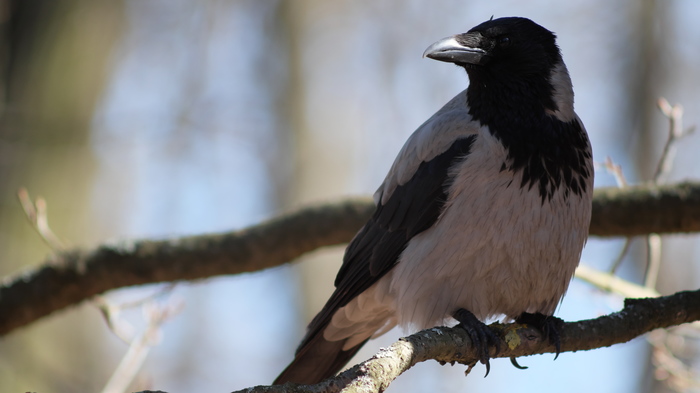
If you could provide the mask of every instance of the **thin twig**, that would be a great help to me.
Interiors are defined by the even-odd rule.
[[[661,264],[662,254],[661,248],[662,246],[662,241],[660,236],[656,234],[650,234],[647,238],[646,244],[647,242],[648,262],[645,274],[645,282],[644,286],[651,289],[655,288]]]
[[[683,115],[683,108],[680,104],[672,105],[664,98],[660,97],[657,102],[658,107],[664,116],[668,119],[669,123],[666,142],[665,143],[655,171],[652,180],[652,184],[656,186],[663,184],[665,179],[672,168],[675,150],[674,145],[682,138],[693,131],[685,132],[682,125]],[[647,252],[647,267],[644,280],[646,286],[650,288],[655,287],[661,263],[661,238],[655,234],[651,234],[646,238]]]
[[[604,162],[599,165],[615,178],[618,188],[623,189],[627,187],[628,183],[625,177],[621,166],[613,161],[611,157],[608,156]],[[630,249],[633,237],[626,237],[624,245],[613,262],[610,269],[610,274],[615,274],[617,270],[628,253]]]
[[[622,189],[626,188],[629,184],[624,175],[621,165],[614,162],[611,157],[607,156],[605,161],[599,164],[603,169],[614,177],[616,181],[617,186]]]
[[[110,303],[102,296],[98,295],[93,299],[93,303],[99,310],[109,329],[115,336],[128,345],[133,341],[134,333],[134,329],[132,325],[120,318],[121,308]]]
[[[177,285],[177,283],[169,283],[153,293],[143,298],[131,302],[116,304],[111,303],[102,295],[98,295],[93,298],[93,303],[98,309],[102,315],[109,329],[120,339],[127,344],[131,344],[134,339],[134,327],[125,320],[121,318],[121,311],[135,308],[143,306],[149,303],[155,302],[158,297],[169,295]]]
[[[632,237],[626,237],[623,247],[614,261],[610,269],[609,270],[610,274],[616,274],[617,270],[628,253],[631,247],[632,241],[635,239]]]
[[[575,273],[576,278],[580,279],[593,285],[597,288],[601,290],[621,295],[627,298],[636,298],[657,297],[661,295],[652,288],[642,286],[623,279],[612,273],[608,273],[594,269],[586,265],[579,265]]]
[[[685,131],[682,126],[683,108],[680,104],[671,106],[665,98],[660,97],[657,104],[662,113],[667,117],[669,124],[668,135],[655,171],[652,180],[654,184],[661,184],[662,181],[672,168],[673,159],[675,154],[674,144],[680,139],[686,136],[693,131],[692,127]]]
[[[685,391],[692,387],[696,388],[700,386],[694,379],[689,367],[680,359],[674,353],[667,343],[674,334],[670,331],[661,330],[651,333],[648,338],[654,349],[652,353],[652,362],[655,369],[655,375],[656,379],[664,382],[669,389],[680,392]],[[693,128],[684,131],[682,124],[683,116],[683,107],[678,104],[672,106],[665,98],[661,97],[657,103],[660,110],[668,120],[668,129],[666,141],[652,178],[652,185],[657,186],[662,185],[672,169],[675,153],[675,144],[682,138],[693,132]],[[660,235],[651,233],[646,237],[647,253],[647,267],[645,273],[644,286],[649,289],[654,289],[656,286],[662,258],[662,240]]]
[[[48,246],[53,250],[57,252],[63,251],[66,249],[64,245],[49,227],[47,215],[47,205],[45,200],[41,197],[37,197],[35,201],[32,201],[26,188],[21,187],[17,192],[17,196],[26,216],[33,227]]]
[[[124,393],[136,376],[141,368],[152,346],[157,345],[161,340],[161,327],[165,322],[181,312],[183,305],[181,302],[175,303],[167,303],[161,307],[154,301],[143,305],[144,316],[147,321],[147,326],[141,334],[131,341],[129,348],[102,391],[102,393]]]

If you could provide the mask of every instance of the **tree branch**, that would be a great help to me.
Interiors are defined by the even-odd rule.
[[[425,330],[401,339],[368,360],[326,381],[310,386],[289,384],[278,386],[260,386],[233,393],[311,392],[315,393],[348,392],[382,392],[397,377],[417,363],[432,359],[445,363],[475,364],[478,358],[464,329],[443,327]],[[566,323],[561,332],[561,352],[595,349],[625,342],[655,329],[700,320],[700,290],[689,292],[681,292],[668,297],[626,300],[624,309],[619,312],[589,320]],[[500,353],[495,357],[516,357],[555,352],[554,348],[543,338],[538,330],[523,325],[513,324],[503,325],[494,323],[495,328],[503,338]],[[494,356],[494,347],[491,352]]]
[[[694,182],[685,182],[676,184],[656,186],[651,185],[631,186],[624,188],[601,188],[594,190],[593,213],[590,230],[591,235],[610,237],[611,236],[633,236],[637,235],[696,232],[700,231],[700,183]]]
[[[335,377],[314,385],[289,384],[273,386],[258,386],[233,393],[273,393],[292,392],[296,393],[383,392],[394,379],[417,363],[432,359],[444,364],[448,363],[475,364],[478,358],[464,329],[440,327],[421,331],[410,336],[402,338],[388,348],[382,350],[370,359],[351,368]],[[596,349],[626,342],[652,330],[700,320],[700,289],[659,298],[627,299],[622,311],[594,319],[575,322],[565,323],[561,332],[561,352]],[[525,325],[513,324],[496,324],[491,325],[502,338],[501,351],[496,355],[491,347],[491,355],[497,357],[516,357],[555,352],[553,346],[535,329]]]
[[[221,234],[196,236],[158,241],[147,240],[122,243],[118,245],[104,245],[92,250],[72,250],[59,253],[51,257],[42,265],[17,276],[5,278],[0,285],[0,336],[58,310],[76,304],[93,296],[117,288],[143,284],[201,279],[218,275],[236,274],[261,270],[283,264],[321,247],[343,244],[349,241],[372,213],[374,206],[369,198],[349,200],[302,209],[242,230]],[[700,232],[700,183],[682,183],[663,187],[642,186],[619,189],[598,189],[595,194],[590,234],[600,236],[625,236],[652,233]]]

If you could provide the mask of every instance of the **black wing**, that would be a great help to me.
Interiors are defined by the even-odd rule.
[[[406,183],[397,187],[385,204],[379,203],[372,217],[353,239],[346,250],[343,263],[335,281],[336,289],[324,307],[309,325],[307,334],[297,350],[295,359],[274,383],[290,381],[300,383],[313,383],[335,375],[365,342],[345,351],[341,350],[345,341],[330,342],[323,340],[323,331],[337,310],[345,305],[376,282],[396,264],[400,255],[412,237],[429,228],[436,222],[446,200],[449,183],[449,169],[457,161],[469,154],[476,134],[455,141],[448,150],[429,161],[422,162],[411,179]]]

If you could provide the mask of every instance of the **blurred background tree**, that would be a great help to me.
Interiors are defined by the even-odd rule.
[[[123,5],[119,2],[80,0],[62,1],[17,0],[0,2],[0,19],[2,23],[0,62],[4,72],[1,86],[3,99],[0,127],[0,270],[2,274],[14,272],[43,259],[49,250],[26,222],[14,196],[21,185],[51,200],[51,216],[56,231],[73,244],[82,245],[94,244],[110,234],[108,222],[97,223],[90,208],[98,161],[90,144],[93,117],[109,79],[112,53],[123,26]],[[94,318],[84,318],[88,309],[75,310],[75,317],[65,320],[57,318],[0,343],[0,390],[17,391],[25,388],[40,391],[98,390],[110,373],[100,333],[101,323]]]
[[[12,274],[40,262],[50,251],[27,223],[14,195],[21,185],[47,199],[53,231],[69,245],[88,247],[113,238],[160,237],[240,228],[292,206],[353,194],[370,194],[379,184],[407,136],[445,102],[468,85],[462,70],[419,58],[425,48],[439,38],[464,31],[492,16],[526,16],[556,32],[574,83],[578,112],[590,132],[597,162],[609,156],[622,165],[630,181],[647,180],[668,126],[652,105],[659,94],[686,106],[686,124],[697,124],[700,102],[697,91],[700,63],[699,3],[693,0],[653,1],[574,1],[566,2],[497,0],[375,1],[259,0],[0,0],[0,54],[4,97],[0,121],[0,275]],[[306,323],[328,297],[343,249],[317,251],[301,263],[255,274],[179,285],[173,294],[186,304],[183,312],[165,325],[163,341],[153,352],[132,389],[156,388],[173,391],[227,391],[270,382],[291,358]],[[108,329],[94,306],[86,304],[50,317],[0,340],[0,391],[100,391],[127,348]],[[593,389],[622,392],[661,391],[665,386],[652,384],[648,344],[642,338],[630,344],[586,353],[562,354],[555,363],[547,356],[523,360],[531,369],[522,372],[496,360],[489,378],[462,378],[462,370],[423,363],[393,383],[389,391],[463,391],[467,388],[507,391],[517,382],[519,390],[584,392]],[[696,235],[667,242],[658,288],[663,294],[699,286]],[[588,318],[618,309],[622,301],[575,281],[558,315],[569,320]],[[582,262],[606,270],[622,246],[622,240],[590,240]],[[689,138],[679,150],[671,181],[697,172],[698,138]],[[644,259],[641,241],[619,273],[639,282]],[[159,288],[148,287],[116,291],[107,297],[117,302],[148,296]],[[366,346],[359,356],[365,358],[400,335],[398,330]],[[613,177],[598,173],[596,186],[614,185]],[[140,328],[138,309],[124,317]]]

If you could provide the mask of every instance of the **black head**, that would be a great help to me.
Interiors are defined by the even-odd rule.
[[[441,61],[454,63],[466,69],[470,79],[467,95],[471,115],[487,124],[504,114],[499,112],[506,109],[520,111],[510,115],[525,116],[551,114],[559,113],[561,119],[570,120],[573,115],[573,93],[570,80],[553,33],[528,19],[517,17],[506,17],[487,21],[473,28],[467,32],[443,39],[430,46],[423,55]]]
[[[587,136],[573,110],[573,88],[553,33],[526,18],[510,17],[486,21],[465,33],[443,39],[430,46],[423,55],[441,61],[453,63],[466,69],[471,81],[466,93],[469,114],[483,125],[507,147],[509,160],[503,164],[502,170],[523,171],[521,186],[538,187],[543,201],[552,197],[554,191],[564,184],[568,193],[579,194],[586,189],[585,179],[592,175],[587,165],[591,158]]]
[[[473,28],[466,33],[460,34],[440,40],[432,45],[425,51],[424,56],[437,60],[454,63],[465,68],[472,79],[484,73],[495,75],[506,75],[516,77],[532,74],[549,75],[553,66],[561,61],[560,51],[556,43],[556,36],[548,30],[528,19],[517,17],[506,17],[487,21]]]

